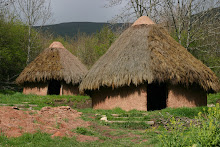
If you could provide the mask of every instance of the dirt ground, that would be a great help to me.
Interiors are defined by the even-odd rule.
[[[77,140],[82,142],[85,141],[93,141],[98,140],[98,137],[89,136],[78,134],[70,130],[76,129],[78,127],[87,127],[91,125],[90,122],[87,122],[78,117],[82,116],[81,115],[81,112],[78,112],[68,106],[54,107],[45,107],[40,110],[33,110],[25,111],[19,110],[14,107],[6,106],[2,107],[0,107],[0,132],[9,137],[18,137],[25,133],[34,133],[40,130],[42,132],[48,133],[51,134],[51,137],[59,136],[62,137],[64,136],[71,137],[75,136]]]

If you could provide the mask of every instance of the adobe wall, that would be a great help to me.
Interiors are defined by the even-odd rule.
[[[168,88],[168,92],[167,107],[175,108],[182,107],[191,107],[202,106],[206,106],[207,104],[207,96],[206,92],[197,86],[192,86],[188,88],[186,88],[182,86],[174,86],[170,85]]]
[[[23,90],[23,94],[30,94],[43,95],[47,95],[48,85],[47,83],[26,83],[24,86]]]
[[[112,90],[112,88],[103,88],[103,87],[98,90],[92,91],[91,95],[90,95],[92,98],[92,104],[94,109],[112,109],[118,107],[119,107],[124,110],[128,111],[133,109],[142,110],[147,110],[147,100],[146,85],[142,84],[144,85],[140,85],[137,87],[133,85],[131,86],[127,86],[119,88]]]
[[[76,86],[71,85],[73,84],[65,84],[64,82],[63,86],[62,95],[79,95],[79,90],[78,85]]]

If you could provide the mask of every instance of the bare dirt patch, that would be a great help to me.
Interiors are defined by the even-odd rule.
[[[2,106],[4,107],[0,107],[0,132],[9,137],[18,137],[25,133],[35,133],[39,131],[51,134],[51,137],[55,137],[57,136],[61,137],[65,136],[70,137],[76,136],[77,140],[80,141],[93,141],[98,140],[98,137],[88,136],[75,133],[70,130],[72,130],[77,128],[78,127],[86,127],[90,126],[90,123],[83,120],[80,117],[82,113],[70,108],[69,106],[53,107],[45,107],[40,110],[36,110],[24,111],[15,109],[12,107],[6,106]]]

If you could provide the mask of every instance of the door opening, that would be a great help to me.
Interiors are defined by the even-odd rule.
[[[51,80],[50,82],[49,80],[48,90],[48,94],[51,95],[59,95],[60,94],[60,90],[61,86],[60,82],[56,80]]]
[[[147,87],[147,110],[149,111],[156,110],[160,110],[166,108],[167,105],[166,104],[167,99],[168,95],[168,91],[167,87],[165,83],[151,83],[153,84],[148,84]]]

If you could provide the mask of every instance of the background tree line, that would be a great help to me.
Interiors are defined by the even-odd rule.
[[[89,68],[103,55],[114,41],[120,34],[122,30],[113,31],[110,27],[106,26],[92,35],[88,35],[80,32],[74,37],[69,37],[53,36],[51,32],[41,32],[39,26],[37,29],[32,27],[37,24],[41,26],[45,24],[46,20],[51,17],[51,12],[50,3],[48,3],[44,0],[25,0],[21,1],[5,0],[0,0],[0,89],[15,89],[17,88],[14,82],[16,78],[25,67],[29,63],[44,49],[48,47],[53,41],[59,41],[63,43],[66,48],[76,56]],[[167,28],[173,38],[177,40],[181,44],[190,52],[209,67],[220,77],[220,48],[219,50],[220,36],[219,34],[220,30],[219,22],[220,16],[219,14],[220,10],[218,0],[162,0],[130,0],[126,1],[122,0],[107,0],[106,6],[109,7],[126,3],[122,13],[113,18],[112,22],[130,22],[135,20],[142,15],[150,16],[153,20]],[[48,14],[42,17],[42,12],[46,13]]]
[[[89,68],[93,65],[98,58],[103,55],[113,42],[117,38],[118,34],[112,31],[108,26],[104,27],[99,31],[91,35],[86,35],[88,34],[78,32],[78,33],[75,37],[71,37],[53,36],[51,32],[42,32],[40,27],[35,28],[33,27],[38,21],[42,26],[45,22],[41,12],[33,13],[32,11],[43,9],[50,10],[49,5],[46,5],[45,0],[26,0],[18,1],[4,0],[0,0],[0,12],[1,16],[0,21],[0,89],[19,89],[14,82],[17,77],[21,72],[31,61],[35,59],[38,54],[44,49],[48,47],[54,41],[60,41],[65,47],[82,61]],[[48,18],[50,14],[49,12],[46,18]],[[9,10],[13,8],[14,11]]]

